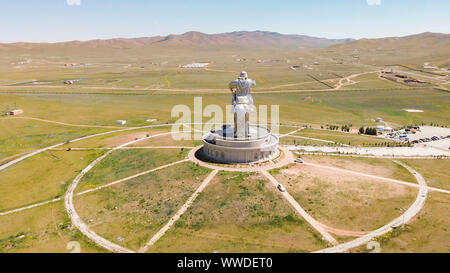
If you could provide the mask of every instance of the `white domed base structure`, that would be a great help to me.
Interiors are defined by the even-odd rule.
[[[203,154],[212,161],[222,163],[246,163],[266,161],[276,158],[279,154],[278,146],[279,138],[268,129],[260,126],[250,125],[249,128],[249,136],[246,138],[238,138],[234,136],[235,128],[229,125],[224,125],[219,129],[214,129],[204,136],[203,141]]]

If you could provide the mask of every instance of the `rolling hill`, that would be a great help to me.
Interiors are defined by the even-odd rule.
[[[198,49],[273,49],[296,48],[322,48],[339,43],[351,41],[351,39],[333,39],[319,38],[302,35],[286,35],[274,32],[258,31],[244,31],[216,34],[208,34],[193,31],[178,35],[159,36],[127,39],[121,38],[103,40],[75,41],[55,43],[20,43],[0,44],[0,50],[17,50],[70,49],[99,49],[103,48],[112,49],[150,49],[173,48]]]
[[[362,62],[379,63],[390,64],[398,62],[405,64],[409,64],[420,65],[424,62],[431,62],[434,64],[445,67],[450,67],[450,34],[426,32],[418,34],[401,37],[392,37],[373,39],[361,39],[339,44],[333,45],[327,48],[326,51],[333,52],[343,55],[358,55]]]

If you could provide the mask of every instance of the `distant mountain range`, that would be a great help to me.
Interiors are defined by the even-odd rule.
[[[323,48],[332,45],[352,41],[352,39],[331,39],[312,37],[304,35],[287,35],[274,32],[260,31],[243,31],[215,34],[208,34],[193,31],[178,35],[159,36],[136,38],[121,38],[101,40],[80,41],[76,41],[53,43],[25,43],[21,42],[17,43],[0,44],[0,49],[19,49],[30,50],[45,47],[52,48],[56,47],[73,48],[100,48],[123,49],[150,48],[175,48],[182,47],[188,49],[268,49],[301,48]]]
[[[450,49],[450,34],[436,33],[428,32],[412,35],[400,37],[390,37],[374,39],[364,39],[354,40],[350,42],[343,44],[335,45],[331,48],[339,49],[368,48],[386,49],[416,48],[437,48]]]
[[[386,63],[405,61],[418,64],[424,61],[430,61],[446,67],[450,66],[450,34],[434,33],[429,32],[401,37],[392,37],[372,39],[333,39],[319,38],[302,35],[287,35],[274,32],[260,31],[243,31],[215,34],[208,34],[193,31],[178,35],[174,35],[136,38],[123,38],[100,40],[61,42],[57,43],[16,43],[0,44],[0,54],[4,60],[13,58],[19,55],[50,56],[59,56],[72,57],[76,56],[91,57],[99,57],[123,56],[140,58],[150,55],[163,55],[167,52],[174,52],[178,54],[194,52],[225,50],[262,50],[297,49],[317,49],[332,52],[337,56],[343,56],[351,54],[357,50],[361,52],[366,61],[373,63],[377,59]],[[375,56],[372,52],[376,52]]]
[[[405,63],[421,65],[425,62],[431,62],[442,67],[450,68],[450,34],[426,32],[418,34],[401,37],[391,37],[375,39],[360,39],[346,43],[342,43],[331,46],[323,50],[330,51],[334,51],[339,55],[352,54],[357,50],[361,56],[361,60],[367,62],[376,63],[382,61],[384,64]]]

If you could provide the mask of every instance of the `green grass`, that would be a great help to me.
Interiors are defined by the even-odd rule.
[[[255,94],[254,98],[256,106],[276,104],[280,105],[280,121],[284,123],[308,124],[318,126],[328,124],[351,124],[355,127],[376,125],[373,121],[376,117],[380,116],[395,127],[410,124],[434,123],[449,126],[450,98],[447,93],[429,89],[401,89],[393,91],[384,90],[350,91],[307,92],[298,93]],[[146,125],[145,119],[157,118],[159,123],[172,122],[178,119],[171,116],[172,107],[179,104],[185,104],[193,109],[194,94],[178,94],[171,92],[164,94],[130,95],[91,94],[67,94],[63,95],[51,94],[17,95],[0,95],[0,107],[15,101],[24,109],[29,116],[78,124],[115,125],[115,120],[124,119],[128,121],[127,126]],[[216,104],[224,108],[230,101],[230,94],[214,94],[202,94],[204,106],[211,104]],[[407,108],[416,109],[423,109],[424,113],[410,113],[403,111]]]
[[[450,161],[449,159],[429,160],[412,159],[408,160],[401,160],[405,163],[410,166],[422,175],[426,181],[426,183],[430,186],[448,190],[450,190],[450,179],[449,181],[450,173],[450,169],[448,168]]]
[[[140,139],[148,136],[169,132],[170,128],[169,126],[165,127],[147,128],[140,129],[136,129],[125,131],[112,133],[94,137],[87,139],[81,140],[77,142],[66,144],[60,147],[62,148],[112,148],[130,141],[136,140],[136,138]],[[141,143],[146,142],[146,140],[142,140],[142,141],[130,146],[136,146]],[[157,138],[167,138],[171,136],[162,136]]]
[[[45,122],[30,120],[10,118],[0,118],[0,158],[31,151],[60,143],[83,136],[105,131],[113,129],[93,128],[83,128],[75,127],[53,124]]]
[[[84,176],[76,191],[81,191],[117,180],[167,164],[183,159],[186,155],[185,151],[181,151],[181,149],[128,149],[115,151],[110,155],[99,163],[89,172]]]
[[[293,135],[295,135],[314,138],[326,140],[348,145],[355,146],[366,146],[370,145],[379,144],[384,146],[389,143],[394,145],[394,142],[390,140],[361,135],[351,133],[347,133],[336,131],[321,130],[309,129],[304,129]]]
[[[131,147],[135,147],[156,146],[180,146],[195,147],[203,144],[202,140],[195,140],[195,138],[194,134],[188,134],[190,139],[183,139],[179,140],[174,138],[174,137],[178,137],[180,135],[176,135],[172,136],[170,133],[169,135],[165,135],[160,137],[151,138],[151,139],[136,143],[136,144],[131,145]],[[169,131],[171,127],[165,127],[165,129]],[[155,130],[162,130],[159,128]]]
[[[424,207],[414,219],[404,226],[388,234],[377,239],[380,244],[382,253],[447,253],[450,251],[449,236],[450,217],[448,208],[450,201],[448,194],[432,192],[425,203]],[[364,246],[352,250],[352,252],[367,252]]]
[[[60,197],[64,194],[67,187],[81,170],[89,164],[93,160],[101,155],[101,151],[47,151],[27,159],[2,171],[0,177],[0,210],[4,211],[23,206],[55,198]]]
[[[288,136],[281,138],[280,139],[280,144],[283,145],[298,145],[317,146],[337,146],[335,145],[336,144],[319,141],[307,139],[298,138]]]
[[[210,171],[205,168],[196,166],[192,163],[180,163],[182,164],[157,171],[105,189],[75,198],[74,203],[81,216],[95,232],[114,242],[135,250],[143,246],[176,212],[193,193]],[[124,238],[123,242],[119,241],[118,237]]]
[[[371,74],[367,74],[352,78],[352,80],[356,82],[357,83],[346,86],[341,87],[346,90],[359,89],[403,89],[407,88],[407,86],[400,83],[396,83],[379,77],[378,73],[373,73]]]
[[[250,174],[219,172],[210,184],[181,218],[176,222],[175,226],[152,247],[148,252],[203,252],[210,253],[216,250],[220,252],[293,252],[317,250],[324,246],[316,232],[303,220],[296,215],[294,211],[275,189],[261,176],[257,174]]]
[[[67,253],[71,251],[67,249],[67,243],[74,241],[79,242],[81,253],[96,252],[108,252],[102,248],[97,246],[86,238],[76,229],[71,228],[71,223],[64,208],[64,203],[60,201],[9,215],[0,216],[0,249],[0,253],[11,253],[15,252],[24,253],[30,252],[35,253]]]
[[[344,87],[338,91],[318,91],[326,86],[311,80],[307,73],[332,85],[337,84],[336,74],[344,77],[372,69],[359,66],[352,57],[353,48],[335,50],[239,51],[235,50],[190,52],[186,50],[122,51],[93,49],[88,52],[81,52],[75,49],[69,55],[61,51],[53,51],[51,59],[46,51],[36,49],[30,57],[33,61],[32,67],[13,68],[12,62],[17,62],[20,54],[3,54],[0,63],[0,112],[13,108],[25,109],[24,117],[33,117],[76,124],[116,126],[115,121],[122,118],[128,121],[124,127],[148,125],[147,119],[157,119],[157,123],[174,122],[177,118],[171,116],[172,107],[181,103],[193,109],[194,96],[203,96],[203,105],[216,104],[223,108],[232,100],[226,85],[245,69],[258,85],[253,91],[256,105],[280,105],[280,122],[318,127],[327,124],[362,126],[375,126],[374,117],[382,117],[392,127],[414,124],[429,124],[450,125],[450,93],[427,88],[415,89],[378,78],[375,73],[354,78],[358,83]],[[246,176],[237,176],[224,184],[218,181],[203,193],[190,212],[200,213],[176,223],[178,232],[172,229],[157,247],[161,251],[183,250],[187,249],[210,252],[214,249],[234,251],[295,251],[316,249],[320,246],[309,227],[294,215],[279,198],[256,179]],[[102,153],[98,151],[50,151],[26,160],[0,173],[0,210],[3,211],[60,196],[65,192],[68,183],[92,160]],[[0,119],[0,160],[1,164],[23,153],[78,137],[112,129],[73,127],[20,119]],[[50,227],[53,215],[49,205],[1,218],[0,239],[0,252],[53,251],[65,251],[65,245],[54,234],[59,229]],[[404,206],[402,196],[394,200],[379,198],[377,208],[386,208],[387,213],[377,215],[370,209],[361,213],[380,218],[373,222],[359,217],[357,193],[362,186],[354,181],[336,192],[327,186],[334,177],[326,181],[317,180],[317,192],[311,193],[313,205],[306,199],[302,201],[320,217],[334,221],[334,217],[340,217],[342,226],[350,228],[370,228],[398,214],[387,208]],[[186,157],[187,150],[124,150],[113,154],[92,170],[80,184],[82,190]],[[424,53],[405,50],[375,50],[360,48],[360,63],[384,65],[393,62],[418,67],[426,60],[440,64],[446,55],[425,49]],[[337,159],[333,157],[332,161],[338,166],[414,182],[410,174],[394,164],[375,160]],[[110,134],[66,145],[62,147],[111,147],[146,135],[169,131],[171,127],[165,127]],[[448,189],[447,161],[406,160],[406,162],[422,174],[430,185]],[[440,229],[436,240],[426,237],[428,227],[419,226],[420,230],[413,228],[411,234],[419,233],[418,242],[393,244],[392,249],[447,251],[444,228]],[[297,134],[358,146],[385,141],[369,137],[308,129]],[[198,141],[174,142],[166,136],[139,143],[138,145],[199,145]],[[136,206],[130,219],[146,220],[139,210],[143,197],[131,190],[121,192],[130,196]],[[240,213],[254,210],[244,204],[260,205],[262,214],[246,222],[239,218]],[[178,65],[200,61],[211,62],[209,69],[179,69]],[[280,140],[284,144],[322,145],[318,142],[287,137]],[[81,240],[90,251],[102,251],[89,245],[79,232],[71,232],[62,237]],[[447,202],[439,197],[431,208],[441,212]],[[62,80],[79,78],[88,79],[72,86],[63,85]],[[71,68],[62,67],[64,63],[90,63],[90,66]],[[197,222],[200,229],[195,238],[182,232],[190,232]],[[332,201],[337,202],[339,211],[323,209]],[[404,108],[421,109],[424,113],[407,113]],[[369,183],[365,191],[383,190]],[[47,83],[39,87],[31,83],[32,79]],[[257,59],[280,60],[266,63],[256,63]],[[252,230],[256,241],[241,242],[242,238],[252,238]],[[281,127],[280,133],[291,132],[293,128]],[[14,238],[25,232],[24,243]],[[339,65],[330,58],[344,59],[344,64]],[[442,222],[430,221],[425,224],[440,226]],[[232,216],[225,221],[217,212]],[[170,91],[166,89],[190,89],[187,92]],[[107,194],[99,199],[93,198],[93,202],[111,197]],[[293,71],[290,65],[300,65],[300,69]],[[331,59],[327,60],[317,59],[317,54]],[[125,210],[115,217],[126,215],[130,211]],[[237,62],[236,58],[247,58],[242,62]],[[57,215],[64,214],[59,206]],[[133,240],[133,246],[143,243]],[[320,65],[311,65],[316,61],[320,61]],[[352,222],[347,217],[357,217]],[[269,234],[266,227],[275,232]],[[126,231],[132,233],[133,226]],[[267,200],[275,200],[266,205]]]

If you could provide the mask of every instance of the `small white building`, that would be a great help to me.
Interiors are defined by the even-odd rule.
[[[126,120],[118,120],[117,119],[116,124],[121,125],[125,125],[126,124]]]
[[[9,112],[9,115],[17,115],[22,114],[25,112],[21,109],[15,109],[17,110],[13,110]]]
[[[182,68],[203,68],[209,65],[209,63],[190,63],[192,64],[187,64],[182,66]]]

